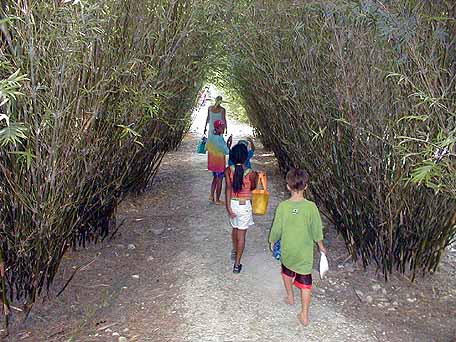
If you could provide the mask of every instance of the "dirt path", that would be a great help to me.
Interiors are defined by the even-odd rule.
[[[300,307],[282,304],[283,293],[279,270],[279,263],[272,258],[266,244],[267,236],[273,217],[273,209],[265,216],[255,217],[256,225],[248,232],[243,273],[233,276],[230,255],[230,229],[224,208],[210,204],[207,200],[210,178],[206,170],[206,156],[194,154],[196,137],[188,136],[178,151],[167,156],[153,187],[153,191],[123,203],[118,212],[118,223],[123,222],[120,235],[98,246],[92,246],[82,253],[76,252],[66,257],[58,280],[52,293],[58,291],[77,265],[90,264],[78,274],[62,296],[42,305],[38,303],[25,324],[19,322],[20,314],[16,312],[10,341],[236,341],[451,341],[456,324],[455,315],[451,315],[455,302],[454,291],[443,287],[438,291],[446,298],[435,305],[419,299],[399,301],[408,282],[400,279],[393,280],[386,288],[372,272],[357,270],[355,265],[339,264],[345,257],[343,244],[330,230],[327,237],[333,271],[328,280],[321,283],[315,273],[315,288],[311,312],[311,325],[304,329],[295,318]],[[285,196],[282,179],[278,174],[274,158],[260,150],[253,167],[268,171],[272,191],[270,210]],[[454,267],[452,263],[446,271],[430,284],[436,286],[444,279],[453,289]],[[414,284],[414,293],[427,290]],[[376,291],[383,295],[372,294],[373,303],[366,297]],[[431,312],[434,307],[432,322],[426,323]]]
[[[231,249],[230,242],[230,229],[224,208],[208,204],[206,193],[207,180],[204,174],[205,157],[195,155],[191,161],[193,182],[187,192],[200,195],[192,198],[189,210],[193,213],[189,220],[189,247],[179,252],[176,267],[180,276],[177,285],[179,289],[179,300],[174,301],[173,308],[178,313],[180,323],[166,339],[180,341],[260,341],[280,339],[284,341],[294,341],[297,337],[317,341],[322,341],[322,327],[327,341],[340,341],[343,335],[349,341],[349,336],[353,336],[353,340],[369,339],[358,322],[350,322],[342,315],[335,312],[329,304],[316,300],[312,309],[313,325],[307,329],[302,328],[295,318],[297,307],[288,307],[281,303],[283,293],[279,273],[279,263],[275,262],[266,248],[267,234],[272,218],[272,210],[267,216],[256,218],[257,224],[248,234],[246,252],[243,259],[244,270],[240,276],[232,274],[232,264],[229,258]],[[271,204],[275,206],[277,200],[274,198]]]

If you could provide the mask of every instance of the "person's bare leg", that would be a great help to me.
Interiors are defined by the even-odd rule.
[[[294,305],[295,304],[294,300],[293,287],[292,289],[293,278],[287,276],[282,273],[282,277],[286,293],[285,303],[290,305]]]
[[[301,294],[302,310],[300,314],[298,314],[298,318],[303,325],[306,326],[309,324],[309,311],[311,300],[311,289],[301,289]]]
[[[209,198],[210,201],[214,201],[214,195],[216,188],[216,177],[214,176],[212,181],[211,188],[211,192]]]
[[[237,228],[233,228],[232,231],[232,240],[233,250],[236,251],[237,249],[237,234],[238,230]]]
[[[222,190],[222,179],[223,178],[217,177],[216,182],[216,203],[219,204],[224,204],[224,202],[220,200],[220,198]]]
[[[244,250],[245,244],[245,238],[247,230],[243,230],[239,229],[237,231],[237,237],[236,256],[236,260],[235,264],[238,265],[240,264],[241,258]]]

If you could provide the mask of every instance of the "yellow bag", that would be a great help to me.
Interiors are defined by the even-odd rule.
[[[253,214],[262,215],[266,214],[267,210],[268,203],[269,197],[269,193],[267,190],[267,178],[265,173],[259,171],[258,175],[258,179],[257,188],[252,191],[252,206]],[[261,182],[263,189],[259,189]]]

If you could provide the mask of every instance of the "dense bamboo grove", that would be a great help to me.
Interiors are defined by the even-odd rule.
[[[456,76],[456,5],[449,1],[290,1],[214,1],[206,0],[21,1],[3,0],[0,15],[0,263],[2,303],[16,299],[30,308],[40,293],[52,284],[66,249],[109,237],[116,230],[115,213],[118,204],[128,193],[142,191],[153,178],[165,153],[177,147],[189,126],[191,110],[198,92],[212,66],[218,80],[231,86],[240,97],[250,119],[267,146],[272,147],[284,171],[293,166],[305,167],[312,175],[312,193],[346,241],[347,249],[355,260],[360,258],[365,265],[375,262],[386,277],[395,270],[414,274],[434,272],[445,248],[455,238],[456,188],[455,148]]]
[[[285,1],[275,4],[262,1],[253,1],[237,5],[239,13],[229,34],[233,35],[228,73],[232,75],[231,83],[243,97],[248,114],[267,144],[272,147],[283,169],[295,166],[306,168],[311,173],[313,194],[344,238],[349,252],[355,261],[360,257],[365,266],[374,261],[386,278],[394,269],[412,274],[434,272],[445,249],[455,236],[455,182],[456,38],[455,5],[449,1],[360,1]]]
[[[49,288],[56,274],[63,255],[68,248],[107,237],[114,231],[116,206],[129,192],[142,190],[155,174],[164,154],[177,146],[188,128],[196,95],[205,77],[209,49],[213,33],[207,29],[213,19],[211,6],[204,1],[130,0],[95,1],[80,2],[46,1],[2,1],[0,60],[0,98],[2,117],[0,125],[0,223],[2,279],[3,301],[20,300],[30,306],[43,289]]]

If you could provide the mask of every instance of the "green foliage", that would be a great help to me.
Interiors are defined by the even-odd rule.
[[[20,143],[22,139],[27,139],[26,133],[27,129],[23,126],[19,124],[12,123],[5,127],[1,129],[0,130],[0,146],[3,147],[10,144],[18,144]]]
[[[365,266],[374,261],[386,278],[394,270],[415,274],[433,272],[438,265],[443,252],[456,234],[454,215],[456,211],[454,142],[456,97],[454,85],[456,52],[455,8],[441,2],[402,1],[383,3],[376,1],[344,1],[282,1],[273,4],[261,1],[242,2],[236,7],[233,24],[226,35],[233,37],[225,49],[229,52],[227,80],[243,98],[248,117],[275,153],[283,170],[295,167],[306,168],[311,175],[313,195],[345,240],[348,251],[355,260],[361,259]]]
[[[2,44],[0,48],[0,143],[0,242],[6,268],[6,286],[3,291],[9,298],[32,304],[40,293],[51,285],[66,249],[107,238],[115,223],[115,213],[118,204],[128,193],[142,191],[153,178],[165,153],[177,147],[190,124],[192,108],[198,89],[196,85],[205,79],[214,33],[215,8],[209,1],[127,0],[101,1],[89,0],[82,2],[28,1],[24,4],[8,0],[1,3],[0,18],[2,25]]]
[[[0,261],[7,269],[1,288],[4,303],[11,299],[33,304],[40,293],[51,285],[66,249],[106,238],[115,224],[116,205],[129,193],[142,191],[154,177],[165,153],[177,147],[189,126],[196,95],[206,79],[224,89],[228,110],[235,118],[252,122],[265,144],[273,149],[284,171],[293,166],[305,168],[311,173],[313,194],[344,238],[350,254],[366,265],[374,261],[386,276],[394,270],[429,273],[436,269],[443,251],[455,236],[456,188],[455,151],[455,92],[456,38],[455,9],[442,2],[400,1],[383,3],[376,1],[218,1],[127,0],[70,2],[4,0],[0,12],[1,37],[0,54]]]

